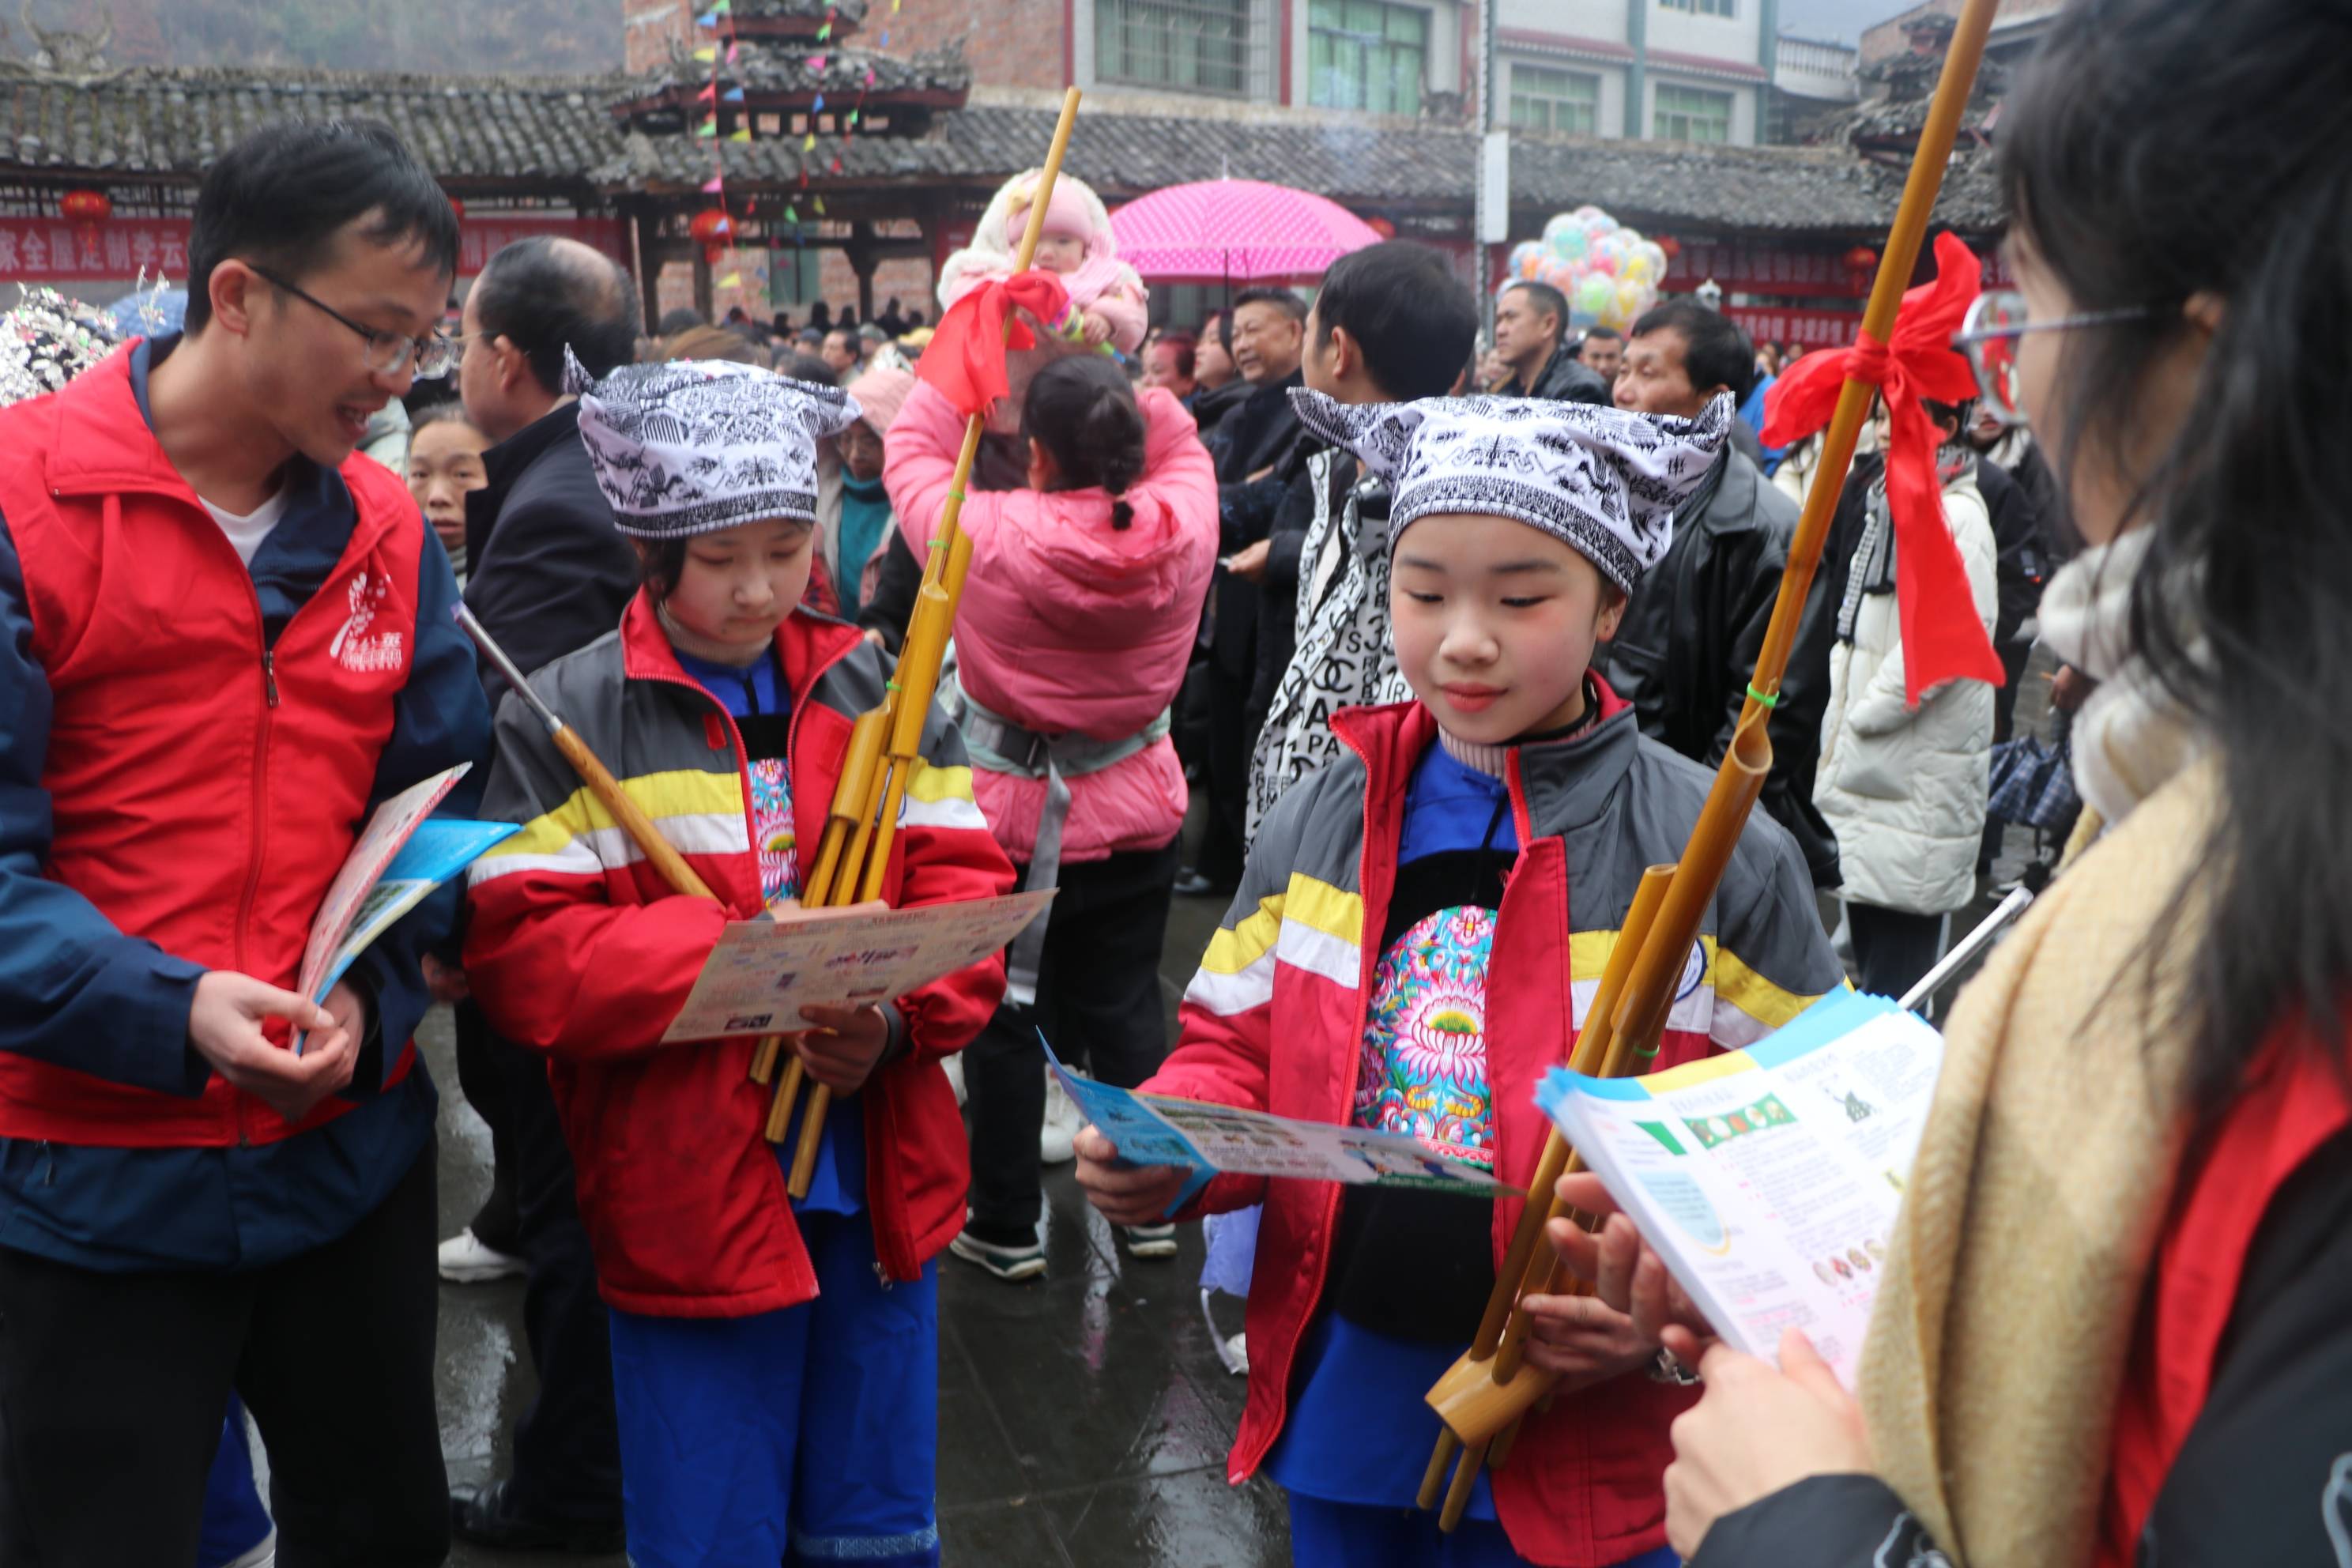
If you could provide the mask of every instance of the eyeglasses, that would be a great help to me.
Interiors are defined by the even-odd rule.
[[[2029,332],[2069,330],[2147,317],[2155,307],[2133,307],[2078,313],[2045,321],[2031,321],[2024,295],[2011,290],[1982,293],[1971,306],[1952,342],[1967,358],[1974,373],[1985,407],[2005,426],[2017,426],[2027,422],[2018,402],[2019,382],[2017,339]]]
[[[394,374],[408,364],[417,378],[431,379],[446,374],[457,362],[460,347],[437,331],[420,337],[372,328],[351,319],[273,271],[248,262],[245,265],[274,286],[299,299],[360,335],[365,342],[365,364],[373,374]]]

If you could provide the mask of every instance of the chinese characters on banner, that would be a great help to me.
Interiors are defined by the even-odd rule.
[[[1869,272],[1855,273],[1846,266],[1843,251],[1803,249],[1698,241],[1686,243],[1669,267],[1667,289],[1673,292],[1689,292],[1711,278],[1728,294],[1740,293],[1790,297],[1864,298],[1870,285]]]
[[[142,269],[152,278],[159,274],[176,280],[186,276],[189,222],[184,219],[111,219],[100,223],[77,223],[63,219],[0,218],[0,280],[27,283],[53,283],[89,279],[135,279]]]
[[[1853,310],[1811,310],[1738,306],[1727,307],[1724,313],[1739,325],[1755,342],[1790,343],[1809,349],[1846,347],[1853,342],[1862,320],[1858,300]]]
[[[91,224],[48,218],[0,217],[0,282],[65,284],[82,281],[132,281],[142,274],[178,283],[187,276],[190,222],[184,218],[111,218]],[[492,216],[461,220],[459,275],[478,274],[488,258],[513,240],[541,234],[576,237],[625,264],[625,234],[619,219]]]

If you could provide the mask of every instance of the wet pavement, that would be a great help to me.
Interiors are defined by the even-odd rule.
[[[1244,1389],[1220,1363],[1196,1288],[1203,1258],[1198,1227],[1182,1228],[1175,1260],[1131,1261],[1082,1200],[1066,1164],[1047,1173],[1046,1275],[1024,1285],[1004,1284],[950,1257],[941,1258],[940,1516],[944,1562],[965,1568],[1268,1568],[1289,1563],[1286,1515],[1279,1491],[1262,1478],[1235,1489],[1223,1478]],[[443,1445],[452,1483],[478,1482],[506,1472],[512,1426],[535,1387],[523,1337],[520,1282],[440,1287],[439,1390]],[[436,1008],[420,1039],[444,1096],[440,1120],[441,1235],[451,1235],[470,1217],[488,1186],[488,1132],[457,1094],[448,1013]],[[1160,971],[1172,1041],[1175,1004],[1223,909],[1221,900],[1176,900]],[[2032,851],[2029,835],[2013,827],[1984,891],[1951,922],[1955,941],[1990,910],[1994,888],[2014,881]],[[449,1561],[457,1568],[535,1563],[550,1568],[610,1568],[625,1559],[509,1554],[459,1543]],[[2020,701],[2020,728],[2046,732],[2046,682],[2038,661]],[[1238,1329],[1238,1303],[1220,1297],[1220,1323]],[[1836,920],[1835,900],[1823,900],[1825,921]]]
[[[1237,1489],[1226,1484],[1224,1464],[1243,1405],[1243,1383],[1220,1363],[1196,1288],[1203,1258],[1197,1227],[1185,1229],[1174,1260],[1132,1261],[1086,1205],[1066,1165],[1047,1173],[1046,1275],[1028,1284],[1004,1284],[952,1258],[941,1258],[940,1521],[945,1563],[972,1568],[1274,1568],[1289,1561],[1286,1519],[1279,1491],[1262,1479]],[[505,1473],[513,1426],[535,1387],[525,1344],[520,1282],[440,1287],[439,1395],[444,1450],[453,1483],[477,1482]],[[436,1008],[420,1039],[443,1094],[440,1153],[442,1235],[452,1234],[468,1219],[488,1186],[488,1131],[457,1094],[448,1015]],[[1178,900],[1162,973],[1171,1028],[1176,1000],[1223,908],[1213,900]],[[459,1542],[449,1562],[460,1568],[537,1563],[550,1568],[607,1568],[624,1558],[503,1553]],[[1238,1329],[1238,1303],[1221,1298],[1221,1323]]]

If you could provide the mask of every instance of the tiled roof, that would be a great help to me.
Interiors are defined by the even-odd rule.
[[[1560,211],[1590,201],[1629,221],[1749,229],[1873,230],[1892,221],[1902,176],[1837,149],[1742,148],[1580,139],[1515,140],[1512,168],[1513,204]],[[1102,112],[1079,117],[1066,165],[1110,199],[1226,174],[1292,184],[1367,209],[1455,205],[1466,202],[1475,174],[1476,137],[1468,132],[1439,128],[1145,116]],[[982,185],[1035,163],[1050,139],[1055,117],[1045,110],[985,105],[941,116],[934,135],[912,140],[881,136],[821,141],[806,156],[813,174],[824,174],[839,156],[842,181],[869,184],[944,180]],[[604,186],[698,182],[709,174],[709,148],[687,148],[672,138],[631,137],[624,157],[596,174]],[[797,183],[803,157],[799,142],[784,139],[723,147],[730,182]],[[1969,178],[1953,180],[1940,215],[1959,227],[1996,227],[2000,214]]]
[[[820,26],[829,12],[835,12],[836,33],[856,27],[864,22],[868,13],[867,0],[733,0],[732,14],[738,22],[773,19],[804,20]]]
[[[971,71],[959,48],[906,56],[813,45],[789,47],[744,41],[732,62],[717,62],[717,76],[722,90],[740,87],[761,106],[774,107],[780,101],[804,108],[819,93],[845,110],[862,89],[877,100],[891,98],[951,107],[962,104],[971,85]],[[635,79],[627,94],[639,103],[668,99],[681,92],[689,98],[710,82],[713,67],[681,52],[668,65]]]
[[[624,90],[621,79],[466,79],[279,68],[139,68],[117,71],[93,80],[38,75],[0,75],[0,167],[194,177],[236,139],[261,124],[285,118],[365,117],[388,121],[427,165],[446,180],[530,178],[571,181],[614,154],[618,139],[606,107]]]
[[[647,79],[456,79],[313,71],[136,68],[93,79],[0,75],[0,176],[10,171],[191,180],[241,133],[284,116],[364,116],[386,120],[452,187],[499,180],[538,181],[559,189],[581,182],[609,192],[697,188],[711,173],[714,144],[686,134],[624,131],[610,106],[646,94]],[[1232,175],[1314,189],[1364,211],[1458,211],[1467,205],[1476,167],[1476,136],[1461,129],[1396,123],[1124,114],[1104,107],[1080,116],[1068,155],[1070,169],[1114,200],[1172,184]],[[1599,140],[1517,138],[1513,148],[1513,205],[1552,212],[1591,201],[1640,227],[1870,231],[1887,226],[1898,198],[1903,171],[1860,158],[1847,148],[1742,148]],[[811,174],[837,187],[946,184],[977,195],[1042,157],[1054,124],[1050,109],[988,103],[939,113],[929,134],[823,138],[807,155]],[[1979,232],[2002,221],[1987,160],[1978,153],[1954,165],[1938,215],[1958,226]],[[717,144],[732,182],[797,185],[803,163],[797,138]],[[745,49],[743,58],[782,57],[781,70],[807,69],[791,52]],[[853,91],[863,65],[836,84],[828,60],[827,92]]]

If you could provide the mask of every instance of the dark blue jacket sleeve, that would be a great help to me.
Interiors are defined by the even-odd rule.
[[[407,683],[396,700],[394,730],[380,760],[369,809],[393,795],[461,762],[476,764],[444,801],[436,815],[470,818],[478,808],[489,753],[490,713],[477,670],[473,646],[452,619],[458,595],[448,559],[437,537],[426,527],[420,571],[415,656]],[[432,1002],[422,974],[422,955],[453,947],[463,900],[463,875],[447,881],[391,928],[355,962],[349,976],[373,1003],[368,1048],[355,1071],[351,1093],[375,1092]]]
[[[0,1048],[121,1083],[185,1096],[200,1093],[210,1068],[187,1045],[188,1016],[202,966],[164,952],[155,943],[123,933],[83,895],[43,874],[52,835],[52,804],[42,783],[54,703],[47,675],[33,651],[33,632],[18,557],[0,519]]]

